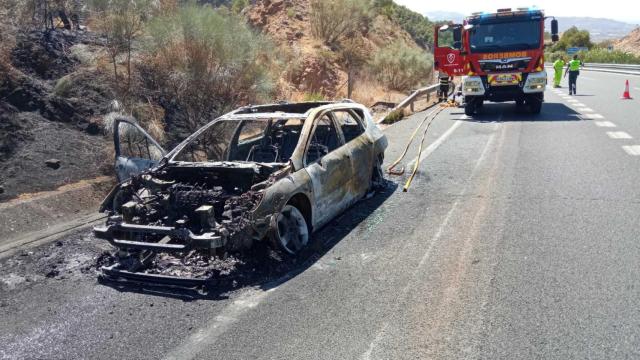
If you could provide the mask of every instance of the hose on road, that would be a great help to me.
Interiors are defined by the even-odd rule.
[[[387,169],[388,174],[398,176],[405,174],[405,168],[395,169],[398,165],[406,156],[416,136],[425,123],[427,124],[423,132],[418,151],[418,154],[411,174],[403,188],[403,192],[407,192],[418,171],[420,165],[422,153],[424,149],[424,142],[428,133],[429,128],[438,115],[446,108],[451,107],[455,107],[455,103],[450,101],[441,104],[435,109],[426,115],[420,122],[411,135],[403,152],[399,158],[390,166]]]

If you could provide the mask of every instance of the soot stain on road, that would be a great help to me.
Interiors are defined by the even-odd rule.
[[[212,286],[206,294],[202,294],[129,284],[107,282],[101,283],[120,292],[132,292],[190,300],[220,300],[228,298],[230,292],[252,286],[267,289],[287,281],[302,273],[320,259],[351,232],[362,224],[360,231],[370,231],[380,220],[374,217],[367,221],[371,216],[395,191],[398,185],[387,180],[374,196],[362,200],[315,234],[312,245],[307,251],[295,258],[283,254],[260,242],[249,251],[228,256],[224,259],[218,258],[209,263],[204,264],[204,259],[196,256],[192,259],[195,265],[215,269]],[[82,231],[56,242],[25,250],[9,258],[0,261],[0,305],[6,306],[14,292],[38,291],[37,284],[48,282],[95,282],[100,272],[100,267],[109,264],[113,261],[113,248],[106,242],[95,238],[90,232]]]

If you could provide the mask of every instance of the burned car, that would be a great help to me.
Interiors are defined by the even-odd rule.
[[[387,139],[373,121],[366,107],[349,101],[333,102],[289,103],[244,107],[220,117],[201,128],[167,154],[132,118],[117,117],[114,122],[114,134],[117,176],[120,183],[107,197],[100,209],[109,215],[105,225],[93,229],[97,237],[105,239],[125,253],[138,259],[136,266],[115,265],[104,269],[111,276],[153,278],[154,274],[143,271],[145,260],[158,253],[183,254],[196,251],[202,254],[213,255],[250,248],[257,241],[267,241],[293,257],[310,243],[310,235],[367,194],[375,182],[382,179],[381,167]]]

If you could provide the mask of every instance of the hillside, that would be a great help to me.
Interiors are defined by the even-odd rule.
[[[614,43],[614,47],[615,49],[631,53],[640,56],[640,27],[634,30],[626,36],[622,38]]]
[[[113,172],[113,148],[105,115],[114,110],[132,115],[157,139],[169,149],[203,124],[238,106],[283,100],[294,101],[326,99],[342,99],[347,97],[347,65],[345,48],[327,45],[311,32],[310,0],[257,0],[244,9],[220,9],[194,4],[181,6],[173,2],[158,2],[154,8],[139,9],[139,13],[125,14],[124,21],[135,20],[140,29],[128,58],[123,46],[110,44],[105,28],[118,22],[100,22],[123,13],[107,9],[87,10],[77,29],[64,29],[59,25],[43,25],[42,14],[19,2],[6,9],[0,8],[0,14],[11,21],[0,23],[0,202],[28,193],[53,190],[61,186]],[[379,8],[368,9],[368,22],[346,38],[357,56],[350,55],[350,59],[360,58],[357,66],[351,65],[353,99],[369,106],[379,101],[398,102],[410,89],[432,82],[431,59],[424,49],[431,37],[432,25],[420,15],[398,6],[389,0]],[[390,72],[394,78],[401,73],[410,81],[399,84],[386,84],[369,62],[385,50],[385,59],[396,66]],[[203,81],[201,68],[220,67]],[[406,70],[421,62],[420,73]],[[230,1],[211,1],[210,5],[229,5]],[[187,38],[182,32],[185,28],[195,29]],[[197,50],[204,50],[211,57],[199,57]],[[192,35],[199,40],[190,43]],[[350,22],[352,13],[344,17]],[[396,19],[410,19],[401,23]]]
[[[347,73],[344,65],[339,60],[339,51],[323,44],[320,40],[314,37],[310,29],[310,0],[259,0],[245,12],[250,24],[259,29],[276,43],[289,59],[287,77],[280,79],[280,84],[285,90],[286,97],[293,100],[302,100],[310,94],[318,94],[328,98],[345,98],[347,94]],[[370,56],[386,46],[399,41],[414,49],[422,50],[421,46],[405,31],[399,25],[383,15],[376,15],[368,29],[354,35],[362,51]],[[377,101],[396,101],[406,95],[385,88],[363,73],[358,79],[359,85],[355,87],[354,100],[370,105]],[[421,83],[426,84],[432,80],[425,78]]]

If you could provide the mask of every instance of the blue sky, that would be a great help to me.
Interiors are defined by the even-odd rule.
[[[481,11],[494,11],[499,8],[506,8],[510,7],[514,8],[535,5],[539,8],[544,9],[547,15],[601,17],[613,19],[627,22],[640,24],[640,1],[634,0],[629,1],[615,0],[600,1],[558,0],[541,0],[533,4],[525,4],[511,3],[507,1],[485,0],[479,1],[463,0],[459,0],[451,2],[442,1],[408,0],[395,0],[396,2],[423,14],[432,11],[445,11],[462,13],[466,15],[472,12]]]

